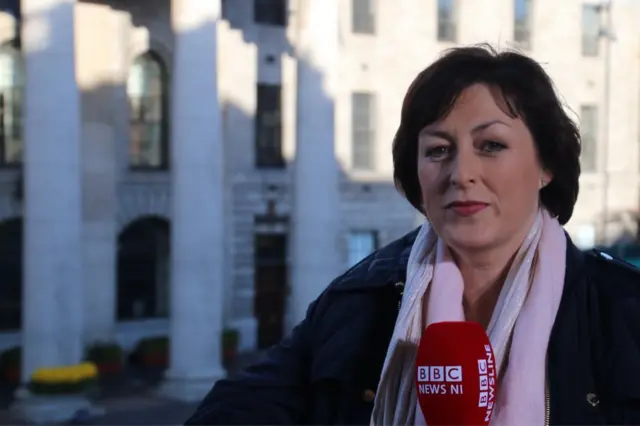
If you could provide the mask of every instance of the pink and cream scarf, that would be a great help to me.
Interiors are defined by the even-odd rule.
[[[531,229],[519,250],[508,273],[487,330],[494,349],[498,371],[502,371],[496,408],[491,424],[499,426],[521,425],[526,426],[539,426],[545,423],[545,408],[546,354],[548,342],[562,295],[565,271],[566,240],[562,227],[545,209],[540,211]],[[407,279],[400,309],[382,371],[371,419],[371,425],[425,425],[425,420],[418,405],[414,383],[416,350],[423,331],[423,311],[426,311],[426,324],[444,321],[465,320],[462,303],[464,285],[460,272],[452,259],[449,250],[426,222],[420,230],[412,248],[407,269]],[[425,292],[430,287],[428,300],[423,303]],[[507,358],[509,362],[505,369],[501,368]]]

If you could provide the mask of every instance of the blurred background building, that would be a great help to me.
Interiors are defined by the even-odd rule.
[[[339,236],[336,248],[318,247],[316,256],[337,255],[343,271],[379,247],[413,229],[419,220],[415,211],[397,194],[392,182],[391,142],[397,126],[402,99],[412,79],[448,47],[488,41],[500,48],[518,48],[540,61],[553,78],[571,113],[580,124],[583,140],[581,194],[572,220],[566,228],[581,247],[636,240],[640,181],[640,1],[616,0],[614,5],[586,0],[340,0],[337,41],[339,55],[335,72],[335,154],[339,167],[339,190],[334,209],[340,212],[338,228],[325,230]],[[128,349],[143,337],[169,334],[172,162],[170,155],[180,149],[170,130],[182,116],[172,109],[175,37],[170,0],[77,0],[71,24],[75,29],[75,78],[80,95],[81,131],[80,179],[82,186],[83,294],[59,297],[83,297],[83,340],[115,339]],[[224,300],[205,301],[214,310],[223,310],[224,326],[239,331],[242,352],[270,346],[291,328],[295,289],[306,285],[290,279],[295,260],[290,248],[291,234],[297,232],[293,206],[296,135],[317,129],[314,114],[305,115],[297,103],[296,56],[298,37],[306,24],[298,12],[306,0],[222,0],[222,17],[215,28],[217,39],[202,39],[201,47],[217,53],[218,102],[204,102],[201,108],[220,108],[224,150],[224,213],[218,217],[224,227],[224,246]],[[27,169],[44,165],[24,163],[23,92],[28,91],[21,37],[21,11],[18,0],[6,4],[0,16],[0,323],[0,349],[20,344],[21,316],[27,295],[23,288],[23,256],[42,256],[46,253],[23,250],[24,178]],[[43,102],[58,98],[62,109],[67,101],[61,88],[38,86]],[[51,74],[74,67],[50,60]],[[324,180],[322,164],[309,179]],[[64,168],[64,157],[44,166]],[[333,129],[328,126],[327,142],[331,144]],[[51,5],[71,0],[50,0]]]

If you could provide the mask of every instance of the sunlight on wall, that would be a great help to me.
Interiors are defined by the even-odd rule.
[[[22,42],[22,50],[26,56],[30,54],[46,50],[50,46],[51,26],[49,22],[51,12],[44,12],[41,14],[30,13],[23,17],[24,23],[24,28]],[[28,36],[24,36],[24,34],[28,34]]]
[[[254,116],[256,108],[255,82],[257,78],[257,48],[255,44],[244,41],[241,31],[231,28],[228,22],[220,20],[217,25],[219,98],[222,104],[231,104],[239,109],[248,116]]]
[[[10,41],[15,38],[17,31],[17,21],[14,16],[9,13],[4,12],[0,12],[0,44]]]
[[[323,75],[323,90],[327,97],[335,97],[336,87],[338,83],[336,72],[339,61],[339,45],[338,41],[339,27],[337,0],[325,0],[321,2],[316,1],[304,3],[299,6],[300,12],[300,25],[299,41],[296,47],[298,57],[311,67]]]
[[[76,5],[76,22],[83,24],[77,25],[75,38],[76,44],[76,78],[79,90],[84,91],[123,83],[122,76],[115,72],[113,64],[118,63],[120,54],[117,49],[118,45],[114,43],[112,38],[114,18],[107,6],[89,3],[81,3]],[[100,50],[95,48],[101,46]]]
[[[220,1],[215,1],[205,2],[198,0],[173,0],[171,5],[174,10],[172,12],[172,24],[174,31],[178,34],[182,32],[194,31],[206,25],[214,24],[220,16],[221,12]]]

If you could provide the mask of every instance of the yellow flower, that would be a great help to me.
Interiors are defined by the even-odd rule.
[[[97,368],[94,363],[84,362],[80,364],[67,366],[47,367],[36,369],[33,373],[31,377],[32,382],[47,383],[47,384],[56,383],[75,383],[96,378],[98,374]]]

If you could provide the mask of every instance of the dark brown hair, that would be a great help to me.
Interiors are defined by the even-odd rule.
[[[580,135],[575,123],[570,119],[556,93],[551,79],[537,62],[520,53],[509,51],[499,53],[489,46],[481,46],[454,48],[420,73],[410,86],[403,103],[400,124],[393,142],[394,179],[396,186],[414,207],[423,212],[421,192],[417,171],[417,158],[418,134],[425,127],[446,116],[452,109],[456,100],[465,89],[476,83],[484,83],[498,90],[503,97],[510,116],[520,117],[526,124],[533,137],[542,166],[552,174],[553,180],[541,190],[541,202],[563,225],[571,218],[579,189],[580,162]]]

